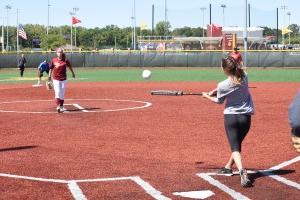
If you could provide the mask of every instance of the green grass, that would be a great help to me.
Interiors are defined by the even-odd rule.
[[[220,68],[146,68],[152,70],[152,77],[147,81],[185,81],[196,82],[219,81],[224,79],[225,77]],[[144,81],[141,75],[143,68],[74,68],[78,80],[75,81],[94,82],[121,82],[140,81]],[[300,82],[300,69],[268,68],[264,69],[258,68],[248,68],[248,74],[251,82]],[[36,69],[26,69],[23,80],[19,78],[19,71],[16,69],[0,69],[0,84],[5,83],[36,82]]]

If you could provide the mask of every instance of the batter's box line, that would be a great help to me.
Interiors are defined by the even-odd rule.
[[[3,173],[0,173],[0,177],[14,178],[17,179],[24,179],[34,181],[47,182],[56,183],[67,184],[70,191],[72,195],[75,200],[87,200],[87,199],[82,191],[79,186],[78,183],[96,182],[101,182],[120,181],[129,180],[134,182],[141,187],[144,191],[155,199],[158,200],[171,200],[171,199],[163,195],[163,194],[148,183],[138,176],[121,177],[109,178],[88,179],[74,180],[53,179],[41,178],[25,176],[15,175]]]
[[[300,190],[300,184],[296,182],[292,181],[280,176],[272,174],[274,172],[292,164],[300,161],[300,156],[299,156],[287,161],[286,161],[280,164],[270,168],[266,170],[248,171],[250,173],[260,173],[265,176],[272,178],[282,183]],[[198,173],[196,175],[218,188],[229,195],[233,198],[236,199],[249,200],[249,198],[223,184],[217,180],[211,177],[219,174],[215,173]]]

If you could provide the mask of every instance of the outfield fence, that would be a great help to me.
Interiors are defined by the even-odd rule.
[[[221,58],[227,55],[229,52],[215,51],[198,51],[176,52],[154,52],[132,51],[117,51],[113,52],[80,52],[66,53],[73,67],[219,67]],[[247,67],[300,67],[300,51],[247,51]],[[26,67],[37,67],[39,63],[46,59],[49,60],[56,56],[55,52],[23,52],[27,61]],[[5,53],[0,55],[0,68],[12,68],[17,66],[17,58],[21,55],[16,53]]]

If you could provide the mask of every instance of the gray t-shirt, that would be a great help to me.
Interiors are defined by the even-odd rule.
[[[222,103],[226,100],[224,112],[224,114],[254,114],[254,107],[251,95],[248,88],[248,78],[246,74],[241,84],[238,85],[232,82],[233,81],[229,78],[219,83],[217,87],[217,98],[218,102],[216,103]]]
[[[294,98],[291,104],[290,104],[288,112],[289,122],[292,128],[300,127],[300,90]]]

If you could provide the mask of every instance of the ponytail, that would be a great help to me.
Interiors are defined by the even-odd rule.
[[[225,58],[222,58],[222,67],[225,73],[228,75],[232,76],[233,80],[234,83],[239,85],[240,84],[242,83],[244,76],[245,78],[245,73],[243,69],[240,68],[234,58],[230,56],[229,56]]]

